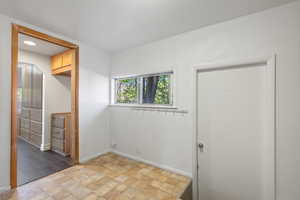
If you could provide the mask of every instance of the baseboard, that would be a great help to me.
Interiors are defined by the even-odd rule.
[[[79,159],[81,160],[78,162],[83,163],[84,163],[97,157],[107,153],[111,151],[109,150],[105,150],[105,151],[91,155],[92,156],[87,156]]]
[[[47,151],[51,149],[51,147],[50,143],[46,144],[41,144],[40,150],[43,151]]]
[[[120,152],[116,150],[114,150],[110,151],[121,156],[126,157],[130,159],[145,163],[162,169],[175,173],[192,178],[192,174],[186,172],[178,169],[173,168],[168,166],[155,163],[151,161],[146,160],[141,158],[124,153]]]
[[[12,188],[9,186],[2,186],[4,187],[0,187],[0,193],[3,192],[10,190]]]
[[[21,136],[18,136],[18,138],[19,138],[33,146],[40,149],[42,148],[38,145],[34,144]]]
[[[87,156],[80,159],[80,163],[84,163],[92,159],[107,153],[110,152],[117,154],[121,156],[126,157],[130,159],[145,163],[162,169],[175,173],[192,178],[192,174],[185,172],[181,170],[177,169],[164,165],[159,164],[134,156],[114,150],[109,149],[102,152],[95,154],[91,156]]]

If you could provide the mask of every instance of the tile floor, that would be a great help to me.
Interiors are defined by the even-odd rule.
[[[17,180],[19,186],[37,179],[54,173],[72,166],[71,164],[71,160],[69,157],[65,157],[56,153],[52,151],[47,151],[43,152],[38,148],[28,143],[23,140],[18,138],[17,143],[18,148],[17,149],[17,159],[18,166],[17,164],[18,169],[17,173],[18,177]]]
[[[84,164],[77,165],[31,183],[22,186],[17,189],[4,193],[0,195],[0,200],[88,200],[175,200],[179,198],[189,184],[191,180],[187,177],[176,174],[139,162],[128,159],[112,153],[108,153],[92,160]]]

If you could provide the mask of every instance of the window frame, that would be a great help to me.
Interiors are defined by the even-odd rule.
[[[117,85],[117,80],[135,79],[137,77],[123,77],[121,78],[115,78],[111,79],[113,80],[114,87],[113,88],[113,102],[112,102],[113,104],[128,105],[133,105],[138,104],[139,100],[139,84],[137,79],[137,103],[117,103],[117,89],[116,91]]]
[[[135,75],[120,76],[112,77],[111,80],[111,86],[112,84],[111,91],[111,105],[114,106],[140,107],[144,107],[157,108],[155,107],[162,108],[175,108],[174,103],[175,103],[174,98],[174,75],[174,71],[164,71],[166,72],[151,73],[147,74]],[[163,104],[147,103],[143,103],[143,78],[154,76],[160,76],[163,75],[169,75],[170,80],[169,85],[169,104]],[[130,78],[134,79],[134,77],[137,81],[137,103],[118,103],[117,100],[117,89],[116,91],[117,84],[117,80],[132,79]]]

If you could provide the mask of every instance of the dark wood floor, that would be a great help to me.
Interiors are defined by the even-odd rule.
[[[18,178],[18,186],[32,181],[54,173],[58,171],[62,170],[71,166],[71,161],[69,157],[65,157],[58,154],[52,151],[48,151],[44,152],[41,151],[36,147],[18,138],[17,147],[18,151],[17,159],[18,157],[18,172],[17,170]]]

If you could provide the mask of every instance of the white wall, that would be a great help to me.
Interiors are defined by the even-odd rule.
[[[51,116],[52,113],[66,112],[71,112],[71,78],[66,76],[53,76],[51,72],[51,57],[28,51],[20,50],[19,53],[19,62],[34,64],[43,72],[44,76],[44,119],[44,135],[41,148],[44,149],[44,148],[49,149],[50,146]]]
[[[110,60],[108,56],[100,51],[95,51],[94,49],[81,45],[80,48],[80,78],[79,99],[79,107],[80,147],[80,161],[85,161],[97,155],[108,151],[110,147],[109,143],[110,139],[109,130],[109,111],[108,107],[109,101],[109,88]]]
[[[277,157],[277,190],[278,200],[300,200],[300,154],[300,122],[300,92],[299,88],[300,80],[300,2],[290,4],[223,23],[207,27],[129,50],[114,55],[112,59],[112,76],[131,74],[152,73],[158,71],[168,71],[174,68],[176,75],[176,100],[178,108],[190,110],[187,115],[176,115],[153,112],[134,111],[129,108],[111,108],[111,131],[112,139],[117,145],[116,150],[123,153],[139,157],[146,160],[180,170],[188,174],[192,174],[192,142],[193,120],[192,116],[193,94],[193,67],[211,62],[219,62],[238,59],[277,54],[278,110]]]
[[[109,80],[110,57],[102,51],[91,47],[81,42],[75,41],[60,35],[58,35],[23,22],[18,21],[2,15],[0,15],[0,92],[1,96],[0,101],[0,183],[0,190],[9,188],[10,182],[10,104],[11,74],[11,24],[12,22],[23,25],[78,44],[80,48],[79,84],[79,114],[80,160],[84,160],[105,151],[109,148],[109,114],[107,108],[109,96],[109,92],[108,88]]]
[[[1,96],[0,101],[0,128],[1,132],[0,137],[0,145],[1,149],[0,154],[0,191],[9,187],[10,159],[10,98],[10,91],[11,79],[10,74],[11,70],[10,65],[10,58],[11,54],[10,47],[10,26],[9,21],[6,17],[0,16],[0,27],[1,25],[0,34],[0,47],[1,51],[0,56],[0,92]]]

